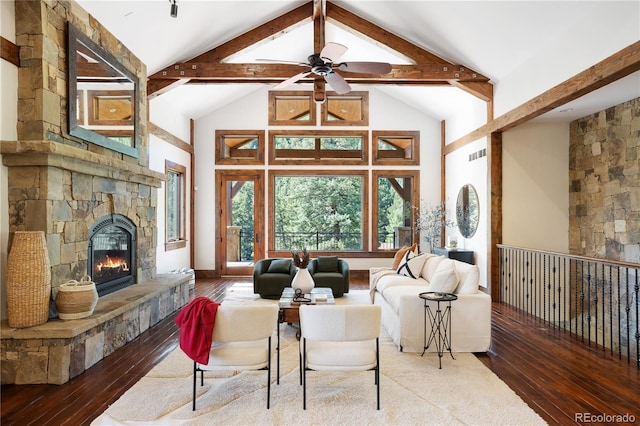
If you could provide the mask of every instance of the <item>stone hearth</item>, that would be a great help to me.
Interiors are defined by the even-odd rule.
[[[10,328],[6,320],[0,325],[1,371],[1,384],[63,384],[88,369],[101,360],[137,337],[142,333],[188,303],[194,295],[190,290],[190,281],[193,276],[186,274],[159,275],[153,280],[131,286],[100,298],[93,314],[87,318],[68,321],[53,319],[42,325],[22,329]]]

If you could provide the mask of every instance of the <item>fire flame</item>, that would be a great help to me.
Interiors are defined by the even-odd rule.
[[[116,258],[112,259],[107,255],[105,261],[97,263],[96,266],[97,271],[102,271],[103,268],[114,269],[120,269],[123,271],[129,271],[128,264],[124,260],[120,258]]]

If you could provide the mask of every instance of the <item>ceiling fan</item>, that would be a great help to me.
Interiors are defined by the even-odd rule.
[[[328,42],[324,47],[320,53],[311,54],[308,58],[308,63],[262,59],[258,61],[285,63],[291,63],[297,65],[311,68],[311,70],[300,73],[289,78],[276,86],[275,89],[282,89],[298,81],[312,73],[324,77],[325,81],[339,94],[345,94],[351,92],[351,87],[341,75],[334,71],[334,69],[347,72],[371,74],[386,74],[392,71],[392,67],[389,63],[377,62],[351,62],[335,63],[348,49],[347,47],[338,43]]]

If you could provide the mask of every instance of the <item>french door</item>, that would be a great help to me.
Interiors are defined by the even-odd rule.
[[[216,264],[220,271],[221,275],[252,275],[255,259],[264,258],[265,227],[264,222],[264,172],[249,170],[217,170],[216,175],[216,204],[219,210],[219,218],[217,227]]]

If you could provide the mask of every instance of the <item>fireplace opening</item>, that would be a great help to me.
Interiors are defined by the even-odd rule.
[[[135,269],[136,227],[129,219],[121,215],[114,214],[102,217],[89,230],[88,260],[87,267],[89,275],[95,283],[99,296],[105,295],[134,284],[136,280]]]

